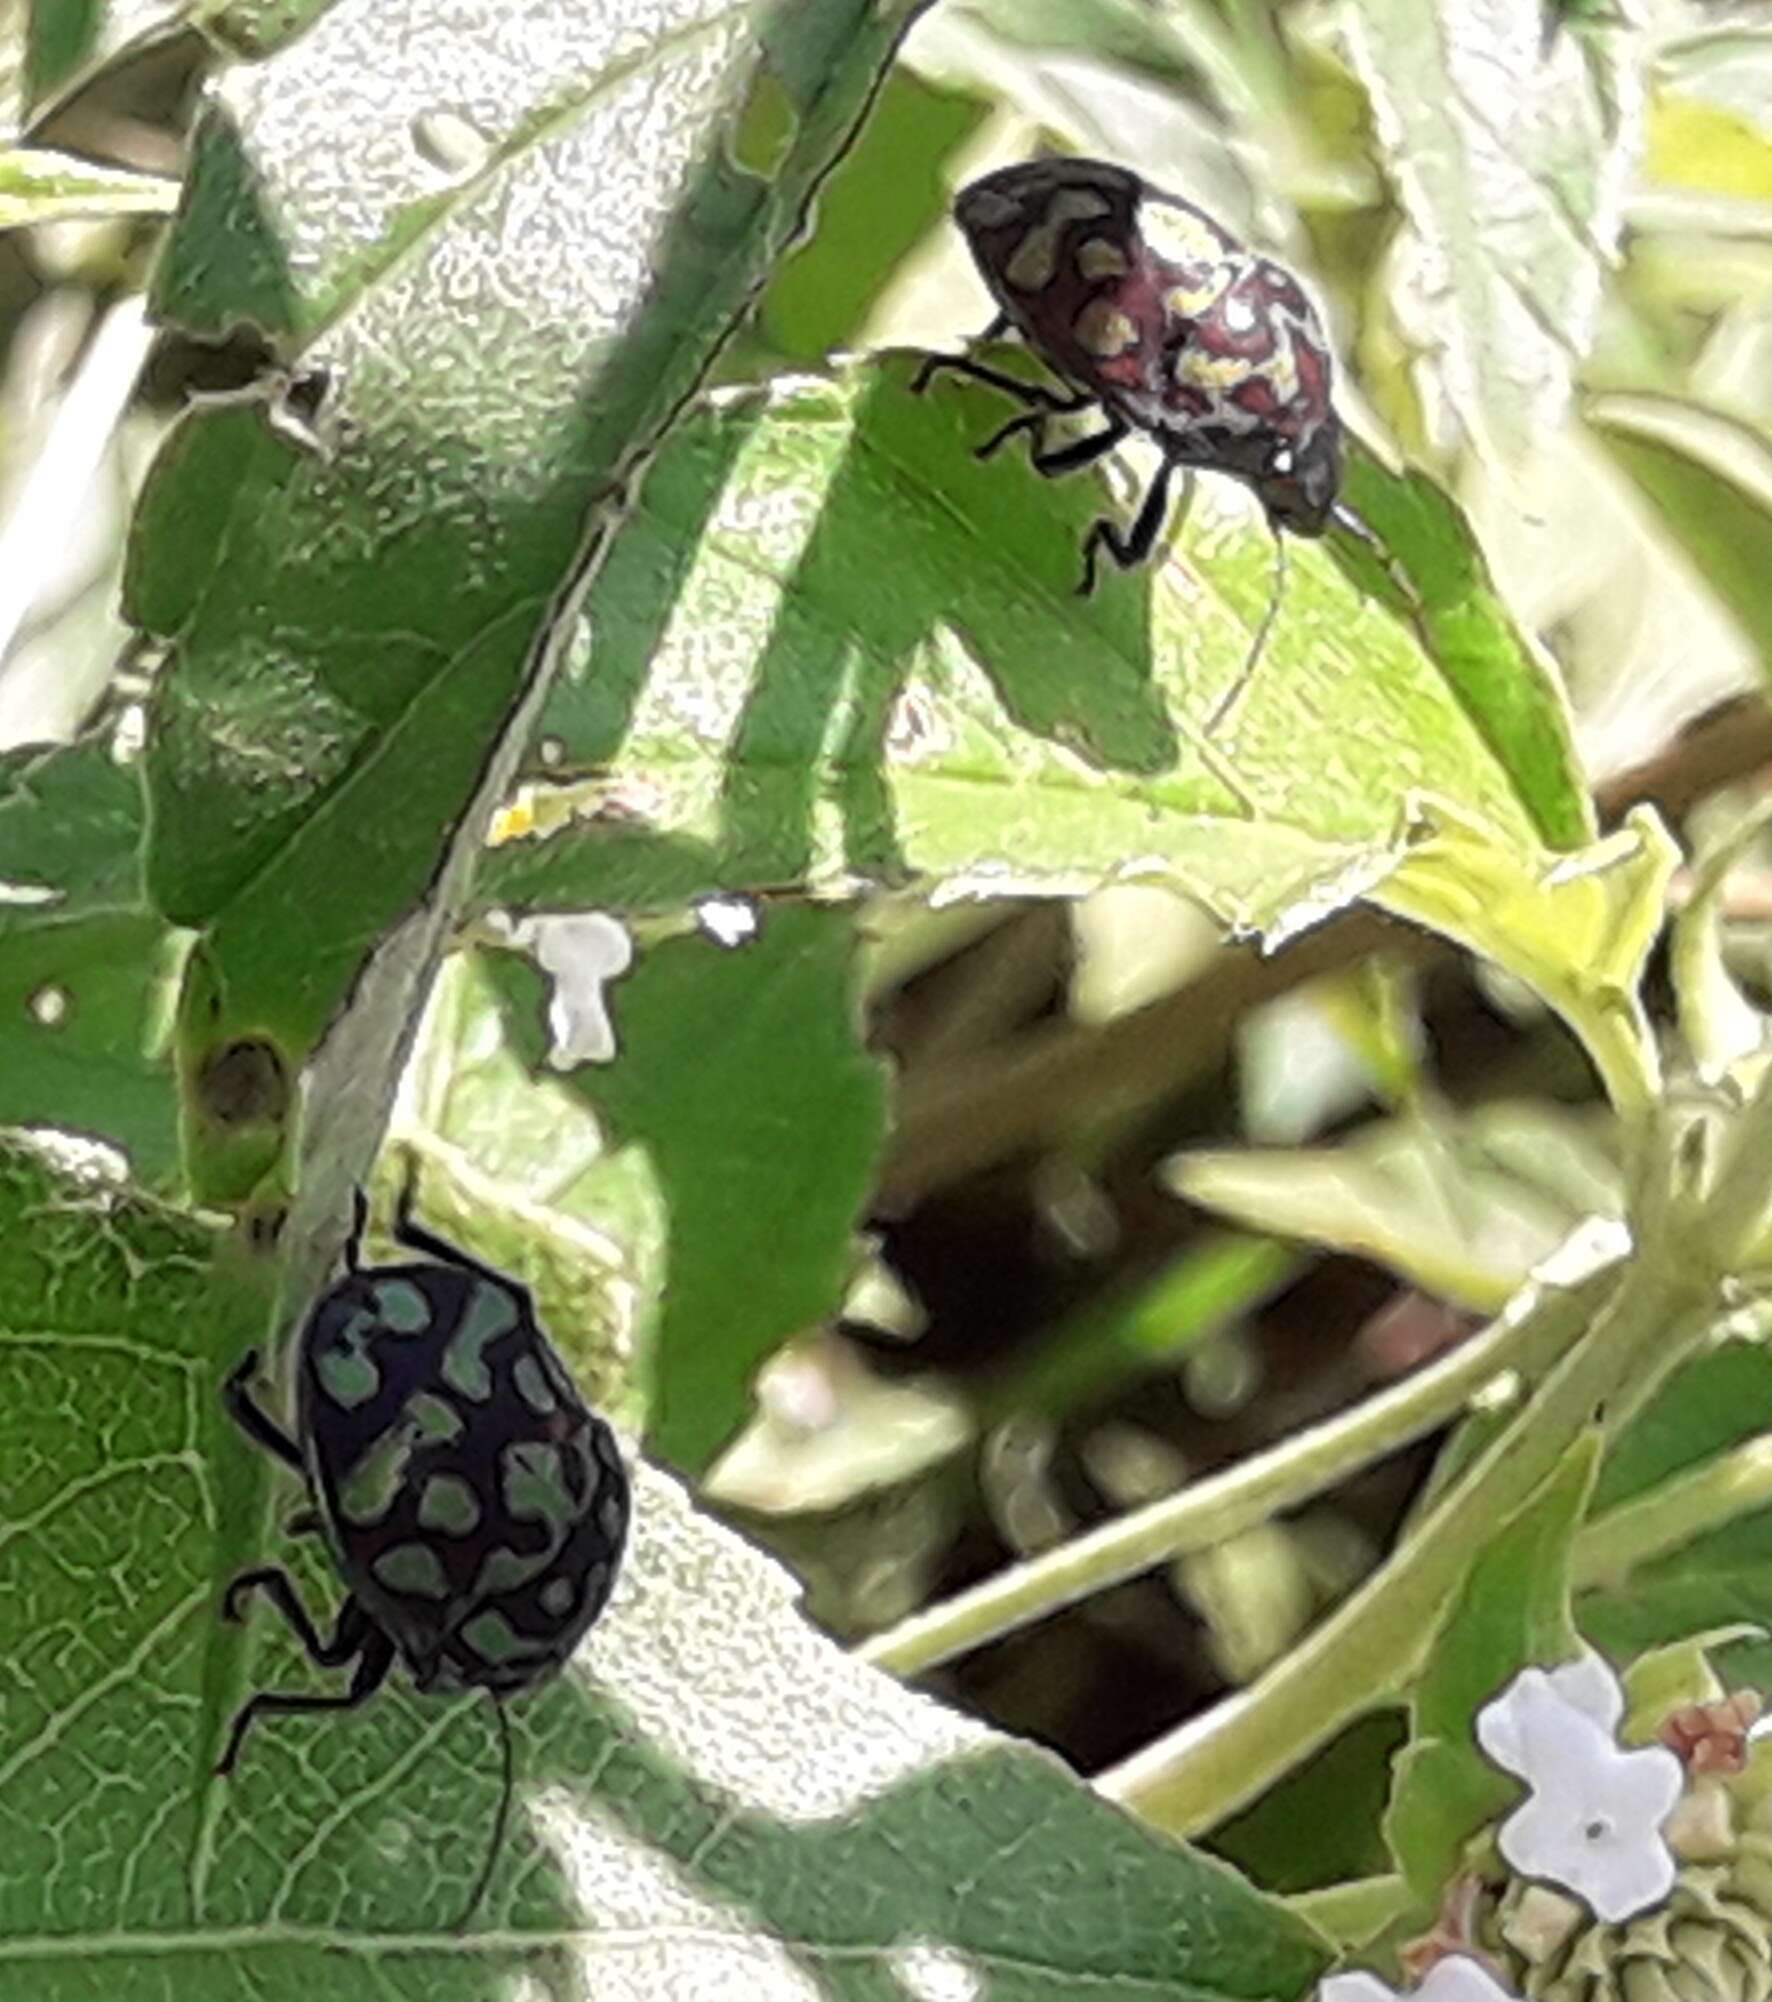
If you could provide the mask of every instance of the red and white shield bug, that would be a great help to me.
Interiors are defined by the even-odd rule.
[[[1319,315],[1290,271],[1247,248],[1202,210],[1110,162],[1053,158],[1000,169],[961,190],[954,213],[1000,312],[982,339],[1013,330],[1068,388],[1061,394],[962,356],[930,356],[913,384],[920,391],[940,369],[952,370],[1008,393],[1025,407],[978,449],[986,459],[1017,433],[1029,434],[1033,467],[1045,476],[1060,476],[1095,461],[1136,430],[1159,445],[1163,459],[1128,533],[1105,517],[1084,536],[1081,594],[1093,592],[1100,550],[1126,570],[1148,559],[1161,533],[1174,471],[1200,469],[1230,475],[1252,488],[1279,540],[1276,591],[1241,674],[1215,707],[1207,728],[1222,722],[1248,682],[1277,605],[1286,533],[1318,537],[1340,516],[1341,428],[1332,404],[1333,362]],[[1106,421],[1100,431],[1049,445],[1048,422],[1093,407]]]

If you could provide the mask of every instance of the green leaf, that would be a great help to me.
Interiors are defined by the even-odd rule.
[[[654,1304],[663,1290],[665,1217],[654,1177],[641,1147],[610,1147],[582,1095],[557,1076],[533,1074],[507,1035],[497,981],[483,952],[453,952],[441,968],[390,1128],[389,1201],[408,1169],[415,1172],[423,1214],[435,1229],[528,1284],[542,1316],[590,1399],[619,1422],[641,1426]]]
[[[531,1988],[646,2001],[698,1992],[760,2002],[883,2002],[939,1975],[1006,2002],[1051,2002],[1080,1993],[1128,2002],[1302,2002],[1325,1965],[1316,1936],[1225,1867],[1138,1827],[1048,1755],[997,1737],[845,1656],[798,1614],[793,1581],[750,1545],[699,1516],[671,1479],[638,1463],[634,1531],[621,1584],[581,1654],[555,1682],[510,1704],[517,1789],[506,1842],[470,1933],[452,1925],[490,1839],[500,1791],[498,1735],[484,1700],[390,1689],[352,1714],[270,1718],[255,1732],[231,1781],[207,1770],[230,1709],[252,1685],[323,1687],[269,1617],[228,1628],[215,1617],[224,1542],[297,1501],[295,1483],[220,1421],[215,1324],[205,1315],[207,1232],[143,1203],[64,1182],[28,1151],[0,1150],[0,1452],[8,1469],[0,1589],[19,1612],[0,1638],[9,1701],[0,1715],[0,1986],[50,2002],[90,1991],[131,2002],[179,1990],[208,1997],[407,1997],[482,2002]],[[339,1595],[305,1538],[298,1588],[322,1609]]]
[[[0,884],[6,887],[8,902],[37,899],[61,916],[142,902],[140,853],[145,819],[139,771],[115,755],[110,732],[95,732],[68,746],[29,746],[0,754]]]
[[[623,492],[745,311],[863,112],[913,1],[818,0],[765,13],[699,0],[637,36],[620,13],[538,7],[514,35],[504,9],[422,0],[341,0],[275,56],[226,74],[200,125],[186,197],[154,286],[159,310],[199,331],[254,319],[308,373],[289,393],[200,410],[176,429],[149,478],[129,556],[128,609],[168,650],[149,743],[149,888],[163,913],[202,932],[180,1017],[180,1062],[194,1103],[192,1178],[210,1198],[234,1201],[276,1158],[279,1118],[245,1119],[203,1092],[203,1079],[255,1041],[273,1075],[292,1080],[349,994],[360,1009],[350,1083],[385,1075],[464,884],[514,744],[550,672],[561,609],[599,560]],[[774,93],[786,150],[769,178],[730,158],[721,142],[757,90]],[[484,107],[473,129],[439,141],[433,114],[450,98]],[[377,941],[411,919],[371,984],[362,976]],[[390,46],[425,50],[425,61],[390,76],[380,58]]]
[[[609,1066],[580,1065],[566,1079],[618,1139],[646,1146],[669,1222],[663,1291],[649,1357],[648,1446],[675,1467],[700,1471],[745,1422],[754,1370],[784,1340],[836,1310],[850,1270],[852,1235],[885,1133],[885,1086],[880,1066],[861,1049],[853,963],[853,918],[843,911],[787,906],[767,910],[758,937],[734,949],[696,935],[659,943],[613,991],[618,1054]],[[513,1003],[514,1040],[537,1063],[541,1055],[534,981],[512,960],[498,969]]]
[[[1392,1763],[1408,1735],[1401,1714],[1393,1708],[1359,1719],[1255,1803],[1212,1832],[1210,1848],[1270,1888],[1293,1897],[1385,1870],[1390,1860],[1381,1829]]]
[[[0,148],[0,231],[49,221],[100,218],[137,214],[170,214],[178,198],[178,183],[158,176],[96,165],[71,155],[27,147]]]
[[[197,0],[15,0],[14,19],[0,21],[0,135],[17,129],[30,116],[41,117],[52,104],[64,100],[100,67],[130,50],[171,33],[194,8]],[[17,50],[5,46],[17,38]]]
[[[1398,589],[1351,530],[1325,546],[1289,543],[1282,608],[1238,707],[1211,738],[1200,723],[1239,678],[1273,597],[1275,543],[1244,493],[1207,475],[1166,561],[1152,573],[1105,576],[1093,600],[1077,596],[1078,539],[1105,504],[1096,479],[1041,482],[1010,452],[980,465],[969,450],[1002,417],[1002,397],[945,379],[916,397],[905,357],[755,395],[727,395],[686,423],[661,456],[587,605],[590,627],[543,713],[534,760],[539,839],[505,844],[487,867],[486,894],[516,905],[665,909],[710,891],[909,881],[969,894],[1064,893],[1131,876],[1178,882],[1238,928],[1278,935],[1368,890],[1395,862],[1408,798],[1422,789],[1462,803],[1528,851],[1536,822],[1583,825],[1573,765],[1545,763],[1554,733],[1507,724],[1502,690],[1543,667],[1482,615],[1485,669],[1455,682],[1348,574],[1395,603]],[[1424,537],[1415,589],[1429,602],[1449,552]],[[1373,468],[1358,490],[1368,507],[1388,477]],[[1468,558],[1443,573],[1463,603]]]
[[[1485,1547],[1466,1580],[1412,1694],[1410,1744],[1399,1757],[1385,1831],[1392,1851],[1417,1900],[1431,1907],[1455,1871],[1468,1838],[1516,1795],[1517,1784],[1488,1763],[1475,1743],[1475,1716],[1524,1666],[1552,1666],[1575,1655],[1581,1645],[1569,1612],[1569,1562],[1572,1542],[1586,1512],[1599,1461],[1600,1439],[1590,1432],[1573,1445],[1555,1471]]]
[[[1753,426],[1685,402],[1644,394],[1595,398],[1586,408],[1586,418],[1650,504],[1700,576],[1740,624],[1757,653],[1762,675],[1772,674],[1772,449]]]
[[[1632,1566],[1626,1575],[1595,1577],[1578,1601],[1578,1619],[1595,1643],[1620,1660],[1743,1621],[1772,1631],[1772,1508],[1745,1507],[1730,1519]],[[1696,1475],[1718,1455],[1756,1439],[1772,1394],[1772,1358],[1758,1342],[1727,1342],[1687,1363],[1658,1393],[1609,1454],[1596,1495],[1596,1534],[1604,1530],[1607,1512],[1632,1503],[1649,1508],[1662,1484]],[[1750,1649],[1730,1648],[1731,1664],[1754,1661],[1753,1681],[1772,1687],[1772,1656],[1760,1642]]]
[[[1501,966],[1530,985],[1582,1040],[1619,1112],[1641,1115],[1659,1088],[1659,1063],[1640,995],[1641,975],[1664,918],[1667,886],[1678,860],[1678,849],[1651,807],[1636,808],[1617,831],[1574,856],[1529,855],[1462,812],[1428,801],[1419,809],[1417,841],[1395,873],[1373,892],[1375,902],[1440,932]]]
[[[1409,619],[1451,696],[1505,772],[1544,844],[1555,849],[1577,848],[1594,838],[1594,806],[1582,777],[1567,705],[1554,666],[1516,623],[1491,577],[1465,517],[1453,499],[1423,474],[1389,475],[1370,455],[1354,450],[1345,471],[1344,498],[1378,539],[1385,561],[1361,538],[1343,535],[1330,546],[1363,589],[1394,600],[1399,572],[1408,584],[1408,600],[1397,608]]]
[[[1249,1227],[1373,1258],[1433,1295],[1482,1314],[1496,1314],[1585,1214],[1621,1212],[1622,1192],[1615,1166],[1570,1114],[1532,1103],[1491,1106],[1461,1119],[1414,1117],[1372,1122],[1353,1140],[1330,1149],[1198,1150],[1175,1158],[1164,1176],[1177,1193]]]
[[[1629,71],[1638,37],[1545,37],[1541,11],[1523,7],[1488,16],[1475,33],[1458,0],[1357,0],[1345,19],[1347,53],[1369,93],[1382,164],[1403,210],[1406,231],[1390,262],[1400,328],[1421,374],[1417,398],[1431,412],[1446,408],[1480,448],[1516,458],[1567,411],[1573,373],[1592,339],[1604,282],[1621,233],[1626,171],[1637,147],[1641,85]]]
[[[54,1126],[124,1148],[144,1185],[167,1182],[177,1161],[177,1106],[170,1066],[155,1045],[177,961],[176,944],[164,923],[146,906],[139,882],[143,817],[139,774],[115,758],[107,735],[96,734],[71,746],[0,753],[0,1124]]]

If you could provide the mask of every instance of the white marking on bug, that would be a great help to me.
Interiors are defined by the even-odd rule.
[[[1112,359],[1137,344],[1137,327],[1128,314],[1102,301],[1095,301],[1084,307],[1075,318],[1074,331],[1079,344],[1089,353],[1100,359]]]
[[[1233,331],[1244,332],[1257,324],[1257,314],[1252,302],[1239,292],[1232,290],[1225,299],[1222,314],[1224,324]]]
[[[1238,357],[1213,357],[1196,350],[1183,348],[1175,356],[1174,375],[1176,381],[1212,393],[1232,387],[1246,374],[1246,364]]]
[[[373,1577],[390,1590],[403,1596],[440,1600],[449,1597],[449,1584],[442,1566],[435,1553],[426,1544],[410,1543],[396,1546],[380,1554],[371,1567]]]
[[[450,1535],[463,1536],[472,1534],[480,1522],[482,1513],[477,1495],[470,1482],[456,1475],[436,1474],[427,1481],[420,1497],[416,1520],[421,1528]]]
[[[446,1345],[439,1372],[447,1386],[474,1402],[485,1402],[492,1391],[491,1376],[482,1351],[517,1325],[517,1303],[504,1288],[482,1283],[471,1290],[458,1327]]]
[[[1125,276],[1130,268],[1128,260],[1119,247],[1108,238],[1093,237],[1084,241],[1077,249],[1075,260],[1077,268],[1083,277],[1091,281]]]
[[[578,1590],[573,1580],[563,1576],[551,1580],[540,1590],[539,1599],[544,1610],[557,1618],[562,1617],[571,1611],[578,1598]]]
[[[1028,229],[1002,267],[1005,280],[1017,291],[1032,294],[1044,290],[1056,278],[1061,240],[1070,223],[1095,219],[1112,213],[1110,205],[1098,195],[1066,187],[1053,195],[1042,218]]]
[[[1148,246],[1165,262],[1183,265],[1220,264],[1234,247],[1233,241],[1202,215],[1176,202],[1147,199],[1140,204],[1138,220],[1140,235]]]

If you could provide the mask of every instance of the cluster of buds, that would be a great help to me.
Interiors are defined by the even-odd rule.
[[[1493,1847],[1506,1871],[1473,1871],[1451,1884],[1434,1929],[1397,1952],[1407,1985],[1397,1990],[1367,1971],[1336,1974],[1320,1984],[1320,2002],[1772,2002],[1772,1790],[1752,1760],[1761,1700],[1749,1691],[1675,1709],[1662,1723],[1656,1744],[1627,1749],[1618,1740],[1625,1695],[1609,1668],[1591,1654],[1559,1670],[1527,1669],[1477,1716],[1477,1742],[1494,1763],[1526,1784],[1527,1796],[1494,1831]]]

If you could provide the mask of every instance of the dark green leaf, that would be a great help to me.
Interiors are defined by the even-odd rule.
[[[292,1078],[349,994],[377,1014],[349,1068],[382,1072],[459,896],[500,781],[506,734],[545,684],[562,605],[599,558],[623,491],[799,226],[814,187],[852,134],[914,1],[818,0],[765,12],[704,0],[633,24],[622,10],[463,8],[437,0],[341,0],[275,56],[228,73],[202,121],[185,203],[154,288],[160,311],[199,330],[255,319],[309,375],[288,397],[205,408],[178,427],[153,472],[130,551],[129,610],[168,647],[149,750],[149,886],[161,910],[203,933],[180,1020],[186,1077],[257,1037]],[[268,1165],[274,1124],[245,1152],[204,1107],[193,1176],[210,1195],[229,1200]],[[762,98],[783,143],[767,178],[727,147]],[[405,971],[381,990],[361,981],[376,941],[411,916]],[[451,102],[484,107],[442,141],[437,117]],[[390,70],[389,48],[424,49],[424,62]]]
[[[1518,1785],[1487,1762],[1476,1743],[1476,1715],[1525,1665],[1552,1667],[1575,1654],[1580,1643],[1569,1613],[1569,1561],[1572,1542],[1586,1512],[1599,1458],[1598,1435],[1581,1438],[1528,1502],[1484,1548],[1439,1634],[1412,1696],[1410,1743],[1398,1759],[1392,1799],[1384,1824],[1392,1852],[1417,1899],[1430,1908],[1451,1877],[1470,1836],[1514,1797]]]
[[[645,1144],[668,1215],[664,1279],[651,1352],[648,1443],[663,1460],[690,1470],[701,1470],[744,1423],[754,1371],[788,1336],[813,1326],[839,1306],[850,1265],[852,1236],[885,1132],[885,1088],[881,1068],[861,1049],[853,977],[853,919],[843,911],[788,906],[765,911],[759,937],[732,950],[699,936],[672,940],[643,953],[635,971],[612,990],[619,1054],[609,1066],[580,1065],[567,1078],[619,1139]],[[517,1040],[540,1058],[537,1007],[516,1012]],[[512,992],[534,986],[506,967]]]

